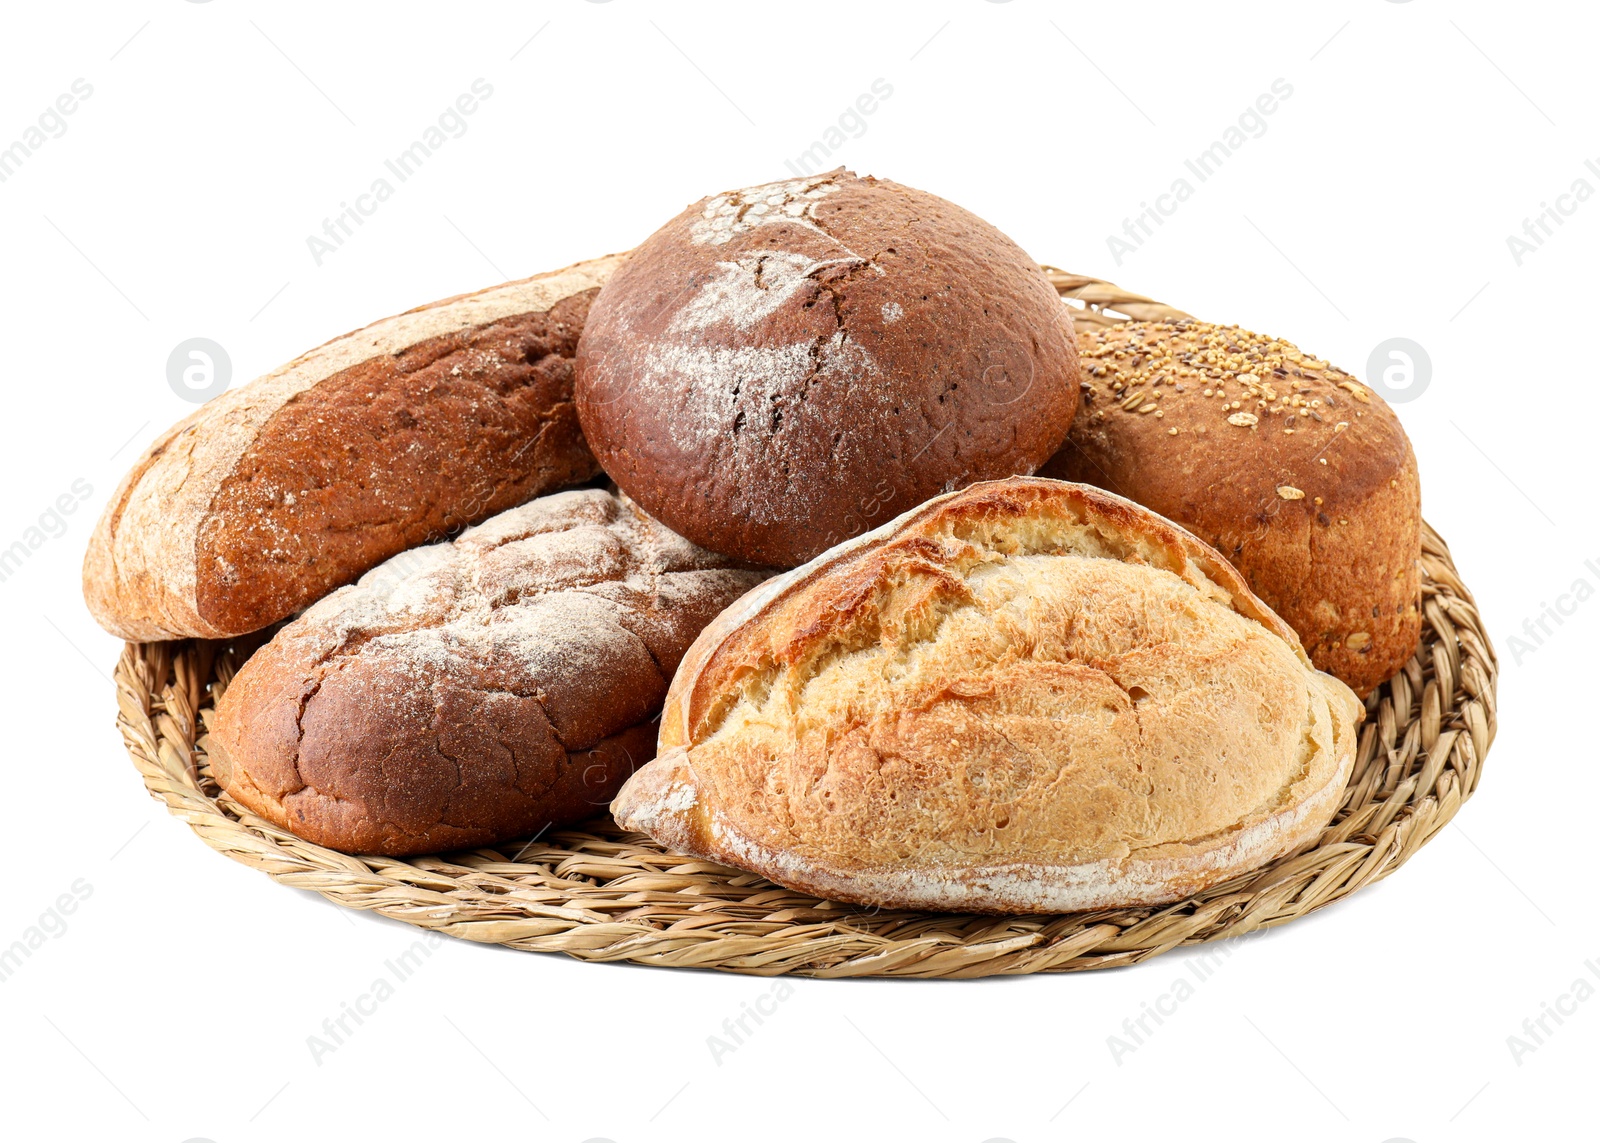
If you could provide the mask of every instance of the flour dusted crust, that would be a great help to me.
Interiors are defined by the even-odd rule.
[[[1187,528],[1232,560],[1254,592],[1296,630],[1316,666],[1339,677],[1362,695],[1392,676],[1415,652],[1420,636],[1420,486],[1412,446],[1392,409],[1364,383],[1284,341],[1242,329],[1187,320],[1167,322],[1131,322],[1083,333],[1084,403],[1063,449],[1040,469],[1041,475],[1094,484],[1135,500]]]
[[[575,394],[586,437],[609,475],[648,511],[699,544],[755,562],[788,568],[932,496],[982,479],[1031,472],[1059,447],[1079,401],[1079,383],[1070,314],[1035,263],[992,225],[934,194],[841,170],[715,195],[691,206],[649,238],[599,294],[578,347]]]
[[[1353,763],[1361,706],[1347,686],[1311,667],[1296,638],[1216,552],[1169,522],[1121,498],[1084,485],[1020,478],[981,484],[935,500],[752,591],[702,632],[676,674],[664,711],[657,758],[628,780],[611,807],[619,823],[681,851],[747,869],[801,891],[860,904],[986,912],[1061,912],[1172,901],[1257,867],[1312,840],[1338,808]]]
[[[106,630],[129,640],[232,636],[270,625],[399,551],[434,540],[553,487],[590,478],[598,469],[581,436],[571,401],[571,361],[591,298],[625,257],[615,255],[423,307],[344,335],[251,383],[213,399],[160,437],[137,462],[111,499],[91,539],[84,564],[84,592],[90,611]]]
[[[656,717],[671,675],[691,640],[715,614],[762,578],[680,538],[624,500],[597,489],[550,495],[498,515],[447,543],[406,551],[314,605],[249,658],[222,696],[206,747],[219,781],[237,802],[309,841],[349,852],[403,855],[501,842],[600,812],[627,774],[653,755]]]

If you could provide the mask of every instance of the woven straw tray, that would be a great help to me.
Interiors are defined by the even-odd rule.
[[[263,635],[222,642],[192,641],[126,645],[115,672],[123,740],[148,789],[214,849],[295,888],[455,937],[595,960],[774,974],[964,978],[1120,966],[1141,961],[1178,946],[1231,937],[1294,920],[1390,874],[1442,829],[1476,788],[1495,727],[1497,662],[1471,595],[1458,577],[1445,542],[1424,524],[1422,546],[1423,631],[1420,648],[1399,674],[1369,695],[1358,755],[1342,807],[1313,846],[1176,904],[1058,916],[1000,917],[866,909],[821,900],[782,888],[750,874],[665,851],[647,837],[621,832],[608,817],[499,848],[415,858],[353,857],[304,842],[231,801],[211,778],[203,734],[215,701]],[[1178,311],[1105,282],[1045,268],[1081,326],[1183,315]]]

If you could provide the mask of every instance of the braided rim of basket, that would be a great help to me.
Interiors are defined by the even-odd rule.
[[[127,644],[117,664],[118,726],[147,788],[211,847],[292,887],[315,891],[339,905],[366,910],[460,938],[593,960],[775,974],[964,978],[1110,967],[1136,963],[1182,945],[1229,938],[1293,920],[1392,873],[1447,824],[1475,789],[1495,730],[1497,662],[1471,595],[1459,579],[1444,540],[1424,523],[1421,552],[1423,631],[1418,651],[1399,673],[1369,696],[1354,769],[1340,810],[1312,846],[1175,904],[1067,915],[1003,917],[868,909],[815,899],[744,872],[666,851],[646,836],[622,832],[607,816],[512,846],[406,859],[349,856],[302,840],[231,801],[210,776],[203,729],[221,692],[264,634],[233,640]],[[1188,315],[1105,282],[1044,267],[1081,326]]]

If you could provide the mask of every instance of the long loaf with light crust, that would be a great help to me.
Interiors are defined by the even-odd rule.
[[[592,299],[625,257],[614,255],[414,309],[337,338],[253,382],[217,397],[156,439],[116,490],[90,541],[83,570],[85,602],[103,628],[127,640],[233,637],[283,619],[400,551],[447,536],[541,493],[595,476],[599,468],[583,439],[572,400],[572,357]]]

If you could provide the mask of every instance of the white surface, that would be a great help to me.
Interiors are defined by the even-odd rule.
[[[81,879],[88,896],[0,988],[0,1110],[7,1137],[246,1140],[439,1137],[587,1140],[856,1138],[1458,1140],[1580,1136],[1600,1042],[1600,925],[1593,914],[1594,648],[1600,636],[1600,546],[1592,497],[1594,268],[1600,198],[1556,199],[1581,178],[1600,190],[1600,112],[1593,95],[1594,16],[1585,6],[1405,3],[1089,6],[955,2],[911,6],[585,3],[350,6],[139,1],[7,10],[0,88],[0,148],[81,77],[94,92],[0,188],[7,399],[0,548],[20,538],[63,493],[76,509],[0,587],[7,639],[9,880],[0,913],[3,948]],[[116,642],[93,627],[79,600],[78,565],[93,518],[142,444],[191,409],[166,383],[168,353],[193,336],[222,344],[240,384],[335,334],[412,305],[631,245],[698,196],[777,177],[880,78],[893,90],[836,151],[838,161],[940,193],[991,219],[1041,258],[1291,340],[1364,376],[1372,348],[1397,335],[1424,345],[1434,365],[1429,390],[1399,408],[1421,459],[1426,515],[1449,539],[1503,654],[1499,735],[1478,798],[1400,874],[1318,915],[1224,951],[1203,983],[1179,955],[1121,972],[966,983],[810,982],[597,966],[446,941],[334,1052],[315,1060],[307,1043],[417,938],[406,926],[342,911],[218,856],[144,794],[113,727]],[[318,266],[306,242],[481,77],[494,89],[451,137]],[[1293,88],[1264,125],[1118,264],[1106,243],[1281,77]],[[1572,213],[1518,265],[1506,241],[1547,204]],[[1140,1047],[1116,1057],[1107,1041],[1150,1004],[1172,1010]],[[1574,1009],[1520,1060],[1507,1043],[1547,1003]],[[734,1051],[714,1054],[707,1040],[756,1003],[774,1011]],[[1509,641],[1548,604],[1572,611],[1529,653]]]

